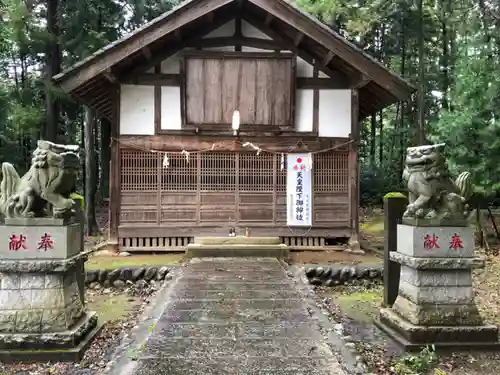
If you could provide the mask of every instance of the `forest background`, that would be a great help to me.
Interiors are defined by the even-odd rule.
[[[420,90],[409,100],[373,114],[362,123],[361,162],[361,206],[379,205],[385,192],[402,190],[401,176],[405,147],[425,142],[447,142],[446,154],[452,173],[469,170],[473,175],[477,197],[481,197],[482,204],[495,205],[500,202],[500,45],[500,4],[489,0],[296,0],[297,5],[313,15],[381,61],[392,70],[416,85]],[[0,161],[10,161],[23,173],[29,166],[32,152],[39,138],[65,143],[79,143],[86,151],[82,166],[84,171],[78,183],[78,189],[85,197],[88,233],[93,234],[98,230],[95,218],[96,207],[108,196],[109,156],[109,126],[90,109],[78,104],[51,84],[50,77],[178,4],[179,0],[0,0]]]

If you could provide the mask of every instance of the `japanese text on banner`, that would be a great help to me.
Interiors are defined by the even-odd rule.
[[[310,201],[311,193],[312,157],[310,154],[289,154],[287,157],[287,207],[287,225],[294,226],[311,226],[312,217]]]

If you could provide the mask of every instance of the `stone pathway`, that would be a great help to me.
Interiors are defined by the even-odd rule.
[[[210,259],[194,259],[183,270],[158,321],[130,371],[122,371],[121,375],[270,375],[341,375],[345,374],[337,360],[324,341],[316,323],[308,313],[301,295],[295,288],[279,261],[269,258],[256,259],[214,258]]]

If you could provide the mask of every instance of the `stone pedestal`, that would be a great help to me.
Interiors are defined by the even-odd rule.
[[[84,297],[84,279],[81,274],[88,255],[82,253],[81,230],[81,223],[65,223],[59,220],[44,218],[42,219],[6,219],[5,225],[0,227],[0,270],[0,361],[79,360],[87,346],[98,330],[97,317],[95,313],[86,311]]]
[[[498,345],[498,327],[483,324],[474,300],[474,291],[472,285],[472,269],[484,267],[484,260],[474,257],[474,238],[472,229],[465,227],[424,227],[405,225],[397,225],[397,251],[389,253],[391,260],[400,264],[401,268],[398,295],[392,307],[381,309],[377,325],[396,340],[407,348],[418,348],[432,343],[438,347],[463,347],[484,346],[493,347]]]

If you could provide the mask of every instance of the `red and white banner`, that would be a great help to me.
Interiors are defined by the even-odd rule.
[[[312,226],[312,193],[311,189],[312,169],[312,154],[287,154],[287,225],[292,226]]]

